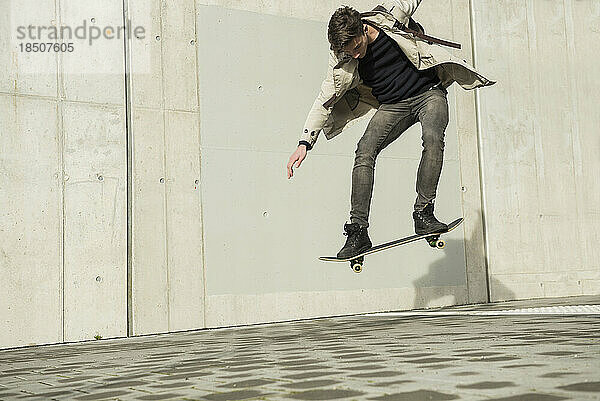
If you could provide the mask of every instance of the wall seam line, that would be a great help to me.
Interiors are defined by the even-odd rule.
[[[487,214],[485,188],[485,175],[483,151],[482,125],[481,118],[481,105],[479,89],[475,89],[475,117],[477,130],[478,158],[480,193],[481,208],[482,230],[484,250],[484,268],[486,280],[487,294],[487,302],[489,303],[491,299],[491,291],[489,265],[489,250],[487,222],[486,218]],[[471,46],[473,67],[477,69],[477,47],[474,3],[473,0],[469,0],[469,9],[471,32]]]
[[[56,60],[57,66],[57,95],[56,99],[57,123],[57,132],[60,136],[59,145],[59,159],[61,171],[60,177],[61,201],[61,244],[60,250],[61,254],[61,262],[62,266],[61,271],[61,330],[62,342],[66,342],[66,333],[65,326],[66,322],[65,301],[65,266],[66,262],[65,253],[65,239],[66,217],[65,196],[66,190],[64,153],[65,143],[64,120],[64,109],[63,105],[64,93],[64,85],[62,69],[63,63],[62,64],[63,54],[59,53]],[[57,21],[59,21],[59,27],[62,23],[62,17],[61,13],[60,0],[55,1],[55,10]]]
[[[200,92],[201,80],[199,57],[198,28],[198,6],[197,1],[194,1],[194,15],[195,21],[194,25],[195,29],[195,35],[196,65],[196,85],[197,107],[198,131],[198,148],[199,170],[199,182],[198,187],[199,193],[200,213],[201,235],[201,252],[203,296],[203,328],[206,328],[207,316],[207,296],[206,273],[205,240],[204,213],[202,169],[202,135],[201,96]]]
[[[167,130],[167,116],[165,90],[165,72],[164,41],[163,8],[166,3],[159,1],[159,18],[160,34],[159,38],[160,46],[161,89],[162,130],[163,148],[162,160],[163,164],[163,195],[164,207],[163,211],[164,231],[164,246],[165,256],[166,278],[166,294],[167,332],[171,332],[171,299],[169,249],[169,229],[168,220],[169,214],[168,203],[169,173],[168,175],[166,128]]]
[[[133,135],[131,121],[131,76],[130,72],[131,65],[130,38],[128,34],[128,28],[130,24],[129,17],[129,5],[128,0],[123,0],[123,23],[125,28],[125,32],[123,40],[124,70],[125,131],[126,139],[126,174],[127,178],[126,203],[127,212],[126,223],[127,227],[126,250],[127,255],[126,268],[126,309],[126,334],[128,338],[134,335],[133,316],[133,197]]]

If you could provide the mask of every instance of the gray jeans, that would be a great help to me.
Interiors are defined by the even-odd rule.
[[[429,203],[435,199],[443,162],[444,140],[445,130],[448,123],[448,114],[447,91],[442,88],[433,88],[421,94],[393,104],[382,104],[372,118],[364,134],[358,143],[355,156],[352,179],[351,210],[350,214],[351,222],[367,227],[373,189],[375,165],[378,154],[416,122],[421,122],[423,149],[416,182],[417,199],[414,206],[414,210],[421,210]]]

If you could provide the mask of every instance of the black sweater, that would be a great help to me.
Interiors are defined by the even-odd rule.
[[[440,82],[434,69],[419,70],[410,62],[397,43],[380,29],[377,38],[368,45],[365,57],[359,60],[358,70],[364,84],[372,88],[372,93],[380,103],[395,103],[421,93]]]

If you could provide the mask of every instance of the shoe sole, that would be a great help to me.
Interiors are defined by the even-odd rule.
[[[418,235],[438,234],[440,234],[448,232],[448,228],[447,227],[443,230],[437,230],[420,232],[415,230],[415,234]]]

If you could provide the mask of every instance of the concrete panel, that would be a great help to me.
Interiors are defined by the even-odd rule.
[[[57,87],[58,53],[54,52],[39,52],[27,51],[27,45],[48,41],[37,39],[37,27],[48,27],[57,25],[57,14],[55,0],[28,1],[0,0],[0,7],[3,11],[0,16],[0,92],[55,97],[57,96]],[[28,26],[34,27],[34,37],[29,36]],[[20,39],[20,32],[25,33],[25,37]],[[19,26],[26,29],[18,31]]]
[[[207,292],[207,325],[279,319],[292,308],[300,311],[289,316],[298,317],[342,313],[350,309],[339,306],[351,300],[339,296],[340,292],[364,291],[413,287],[416,292],[435,287],[439,303],[466,299],[465,255],[462,230],[448,236],[446,252],[432,252],[425,242],[367,258],[365,269],[358,280],[345,264],[327,264],[317,260],[317,255],[337,253],[346,238],[341,235],[349,213],[350,179],[355,147],[369,120],[367,116],[332,141],[321,138],[293,179],[288,181],[285,174],[285,165],[297,142],[302,125],[324,75],[328,51],[325,24],[211,7],[198,7],[200,85],[202,104],[202,192],[205,238],[205,260]],[[420,125],[415,125],[381,154],[378,163],[372,208],[370,235],[374,242],[381,242],[412,233],[412,207],[415,197],[415,176],[421,153]],[[449,221],[461,215],[457,130],[454,118],[447,130],[446,162],[439,191],[438,214]],[[320,308],[300,307],[302,303],[309,306],[316,292],[321,294]],[[392,309],[399,305],[386,298],[377,308]],[[227,51],[229,62],[222,62],[222,52]],[[232,305],[216,311],[213,299],[218,305]],[[454,96],[449,96],[450,107],[454,109]],[[247,65],[260,65],[261,69],[249,69]],[[218,40],[203,40],[210,35]],[[457,297],[455,288],[462,288]]]
[[[126,335],[127,303],[126,276],[127,272],[126,251],[126,156],[125,129],[123,109],[65,103],[63,118],[65,142],[64,149],[65,189],[64,289],[65,341],[88,340],[98,335],[106,338]]]
[[[511,93],[521,91],[525,92],[533,90],[530,75],[536,67],[523,51],[527,46],[527,20],[526,9],[514,2],[510,13],[508,8],[502,10],[490,10],[488,17],[476,20],[476,27],[482,25],[487,35],[478,39],[482,44],[478,51],[480,58],[493,57],[500,67],[496,68],[493,73],[499,83],[485,91],[481,91],[482,105],[482,125],[484,142],[485,184],[487,191],[489,216],[485,216],[488,223],[490,243],[489,255],[492,264],[490,268],[493,273],[502,273],[515,267],[515,261],[503,258],[503,254],[516,255],[530,269],[544,269],[544,262],[535,251],[539,229],[539,221],[530,219],[527,224],[520,225],[523,219],[535,213],[538,195],[536,156],[536,137],[534,131],[534,115],[531,110],[532,104],[525,98],[519,99]],[[485,105],[503,101],[507,100],[505,107],[491,109]],[[506,43],[502,36],[495,36],[490,33],[498,29],[506,35],[512,39]],[[518,66],[513,62],[505,62],[524,55],[523,60]],[[509,158],[497,156],[498,152],[506,152],[511,149]],[[480,62],[484,67],[489,69],[488,63]]]
[[[320,80],[324,77],[327,65],[328,49],[326,37],[326,26],[322,23],[308,22],[291,18],[281,18],[255,13],[201,6],[198,10],[198,60],[202,103],[203,147],[217,148],[275,150],[289,152],[297,143],[305,118],[320,88]]]
[[[75,35],[75,30],[85,26],[86,39],[79,39],[73,36],[74,52],[61,54],[61,62],[62,82],[65,98],[69,100],[124,105],[124,40],[117,38],[116,30],[123,25],[123,9],[121,0],[114,0],[98,2],[93,0],[75,1],[59,0],[61,24],[72,28]],[[92,41],[93,30],[105,31],[106,28],[111,30],[113,39],[108,39],[103,36]]]
[[[162,46],[163,80],[165,108],[173,110],[198,111],[197,81],[196,48],[196,24],[194,0],[187,0],[174,2],[163,2],[161,11],[162,33],[161,40]]]
[[[195,10],[193,0],[182,2],[159,2],[148,0],[135,0],[130,3],[129,12],[132,26],[142,26],[146,28],[146,39],[131,41],[131,59],[133,104],[138,107],[165,108],[171,110],[197,111],[198,107],[197,84]]]
[[[167,267],[165,199],[164,119],[163,113],[134,108],[132,126],[134,142],[133,171],[133,243],[132,272],[133,330],[135,335],[163,332],[168,330],[169,314],[169,305]]]
[[[0,95],[0,126],[2,130],[0,137],[0,197],[2,204],[0,216],[0,267],[3,277],[0,281],[0,348],[59,342],[63,340],[62,323],[62,181],[61,152],[61,136],[58,131],[57,104],[51,101]]]
[[[587,291],[590,291],[589,285],[597,281],[600,273],[596,271],[582,271],[576,270],[568,272],[555,272],[533,273],[525,271],[523,272],[512,272],[505,274],[496,274],[492,276],[494,282],[492,286],[492,294],[494,299],[503,300],[508,300],[511,296],[516,298],[535,297],[553,297],[557,293],[563,293],[567,296],[575,296],[583,294]],[[531,295],[527,295],[527,291],[531,291]]]
[[[198,114],[173,113],[166,110],[198,111],[194,1],[165,3],[136,0],[129,6],[133,26],[145,24],[149,40],[131,43],[133,124],[134,150],[134,189],[133,324],[135,335],[204,327],[204,287],[202,265],[202,228],[200,194],[200,157]]]
[[[204,285],[201,201],[199,123],[197,115],[189,113],[166,112],[165,132],[169,133],[165,148],[167,168],[166,190],[167,220],[167,235],[169,314],[169,331],[184,330],[204,327]]]
[[[549,4],[537,1],[530,4],[529,10],[533,15],[535,30],[535,54],[537,61],[536,75],[533,80],[536,84],[537,107],[536,112],[539,119],[538,154],[537,160],[540,168],[540,195],[539,204],[541,236],[546,264],[551,269],[570,269],[581,266],[582,236],[577,224],[576,194],[573,145],[573,128],[570,116],[573,110],[569,101],[556,102],[556,99],[568,99],[570,93],[569,84],[557,85],[547,77],[554,77],[559,81],[573,72],[569,72],[567,45],[565,30],[564,2],[553,2]],[[560,236],[556,231],[556,227],[562,227]],[[548,135],[551,131],[554,135]]]
[[[598,168],[597,153],[586,153],[587,148],[598,149],[596,129],[600,121],[596,113],[591,112],[599,87],[596,74],[586,72],[585,64],[589,62],[590,46],[597,46],[598,33],[594,27],[600,13],[594,1],[547,1],[531,0],[527,2],[515,1],[499,3],[490,1],[474,2],[475,36],[478,68],[489,71],[500,83],[481,92],[481,120],[484,161],[484,184],[488,212],[486,217],[489,240],[490,271],[492,275],[522,272],[545,273],[598,269],[597,258],[592,257],[591,244],[597,240],[597,202],[590,201],[589,194],[598,194],[598,183],[585,178],[586,172]],[[553,296],[572,295],[577,286],[570,282],[552,289],[563,288]],[[518,294],[526,293],[525,287],[520,288]],[[586,106],[590,112],[581,112]]]
[[[598,138],[598,128],[600,121],[596,108],[600,102],[600,78],[594,68],[580,68],[590,63],[589,55],[600,55],[600,2],[586,1],[565,2],[566,28],[568,56],[568,69],[575,72],[569,74],[570,86],[570,102],[574,112],[570,115],[573,126],[573,142],[575,183],[577,187],[578,226],[581,230],[582,240],[584,247],[582,256],[588,266],[600,273],[600,249],[597,245],[600,241],[600,231],[596,228],[600,227],[600,182],[592,172],[600,170],[600,142]],[[585,294],[598,293],[587,290]]]
[[[161,3],[153,0],[132,0],[128,11],[132,26],[144,26],[146,30],[146,40],[135,40],[130,42],[130,56],[131,70],[136,73],[131,75],[131,102],[134,107],[148,107],[160,109],[164,101],[164,96],[162,92],[163,84],[163,64],[161,34]]]

